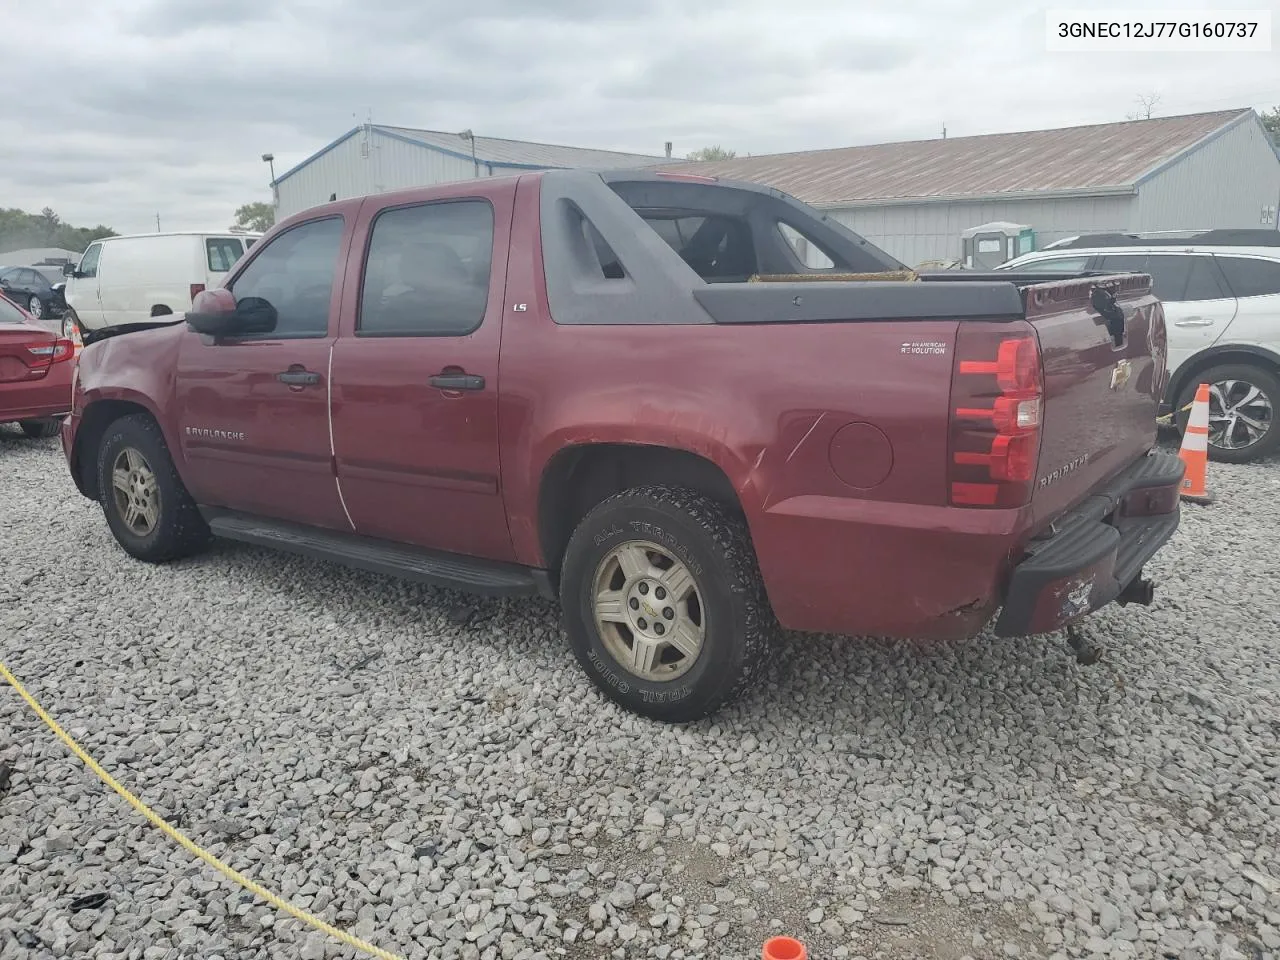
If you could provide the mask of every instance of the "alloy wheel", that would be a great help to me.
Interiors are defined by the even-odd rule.
[[[160,515],[160,501],[154,471],[144,456],[136,448],[126,447],[116,457],[112,471],[113,494],[120,517],[132,534],[145,538],[156,529]]]
[[[698,659],[706,634],[706,619],[701,594],[690,568],[664,548],[647,541],[628,541],[614,548],[600,561],[594,581],[593,611],[599,636],[612,657],[627,671],[646,681],[669,681],[686,673]]]

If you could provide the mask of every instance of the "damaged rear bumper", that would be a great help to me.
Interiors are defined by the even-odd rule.
[[[1179,489],[1185,467],[1177,456],[1155,451],[1139,461],[1055,523],[1049,534],[1030,543],[1021,562],[1014,568],[995,630],[999,636],[1021,636],[1054,631],[1120,598],[1121,602],[1150,602],[1150,585],[1140,577],[1144,564],[1170,539],[1180,522]]]

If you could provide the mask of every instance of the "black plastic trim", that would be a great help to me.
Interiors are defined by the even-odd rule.
[[[979,318],[995,320],[1021,320],[1024,315],[1023,299],[1016,285],[1003,278],[998,282],[930,282],[926,283],[881,281],[766,283],[708,285],[694,290],[693,297],[718,324],[792,323],[883,320],[888,321]]]
[[[1043,590],[1051,584],[1102,562],[1110,555],[1115,556],[1111,578],[1094,584],[1084,615],[1113,601],[1141,572],[1143,566],[1172,536],[1179,524],[1180,511],[1149,517],[1121,517],[1116,514],[1126,494],[1142,488],[1178,486],[1184,474],[1183,462],[1174,454],[1155,452],[1137,462],[1054,524],[1053,536],[1031,542],[1025,559],[1014,568],[995,630],[997,636],[1022,636],[1028,633]]]
[[[491,596],[550,595],[550,585],[545,572],[518,565],[441,552],[354,534],[332,531],[296,523],[265,518],[223,509],[202,506],[200,510],[215,536],[338,563],[361,570]]]

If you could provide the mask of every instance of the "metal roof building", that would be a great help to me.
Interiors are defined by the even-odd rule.
[[[908,264],[959,258],[961,231],[994,220],[1032,225],[1039,246],[1078,233],[1253,227],[1278,227],[1276,210],[1280,200],[1280,158],[1253,109],[1227,111],[1048,130],[894,143],[680,164],[665,168],[767,184],[819,207]]]
[[[554,145],[375,124],[359,125],[277,178],[274,185],[278,219],[331,200],[480,177],[511,175],[522,171],[557,168],[629,168],[664,162],[665,157]]]

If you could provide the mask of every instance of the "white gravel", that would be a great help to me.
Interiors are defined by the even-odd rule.
[[[1280,958],[1280,468],[1211,466],[1215,507],[1185,509],[1181,533],[1148,572],[1161,583],[1155,608],[1111,609],[1094,619],[1107,659],[1081,668],[1060,642],[992,640],[940,645],[794,637],[764,688],[710,722],[671,729],[628,715],[597,696],[564,648],[551,604],[481,601],[226,543],[195,560],[160,568],[135,563],[116,548],[97,509],[74,493],[56,442],[29,442],[0,427],[0,650],[6,663],[107,768],[219,857],[326,919],[412,958],[749,958],[773,932],[803,937],[813,957],[1133,957]],[[0,758],[12,781],[0,791],[0,958],[347,957],[357,954],[263,905],[183,852],[99,784],[7,689],[0,689]]]

